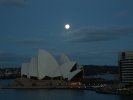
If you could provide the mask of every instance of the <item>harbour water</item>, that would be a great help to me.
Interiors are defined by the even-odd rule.
[[[51,89],[0,89],[0,100],[133,100],[133,96],[129,95],[120,95],[108,94],[104,94],[96,93],[95,91],[85,90],[66,90],[60,89],[62,90],[54,89],[55,90]],[[4,84],[4,82],[7,83],[12,81],[7,80],[6,81],[2,81]]]
[[[34,90],[30,89],[29,90],[27,89],[21,90],[9,89],[11,90],[6,89],[4,90],[0,90],[0,100],[133,100],[133,96],[121,95],[104,94],[100,94],[93,91],[83,90],[45,90],[37,89],[39,90],[33,89]]]

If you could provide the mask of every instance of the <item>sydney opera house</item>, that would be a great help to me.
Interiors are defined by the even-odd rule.
[[[59,60],[59,61],[54,58],[50,53],[42,49],[41,48],[38,52],[38,53],[37,57],[33,57],[28,63],[23,63],[21,69],[21,78],[17,79],[16,80],[16,85],[25,86],[41,86],[39,87],[46,86],[44,87],[53,86],[59,86],[76,85],[80,85],[82,84],[83,74],[83,67],[79,65],[74,61],[72,61],[64,54],[62,54]]]

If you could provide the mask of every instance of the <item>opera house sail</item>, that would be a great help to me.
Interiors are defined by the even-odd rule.
[[[61,76],[58,63],[57,62],[51,54],[44,50],[40,49],[39,51],[38,58],[38,71],[39,73],[38,78],[41,79],[42,79],[46,76],[50,77],[54,77]]]
[[[59,61],[61,63],[59,64],[63,64],[69,62],[70,62],[70,60],[67,55],[63,54],[62,54]]]
[[[37,66],[38,62],[37,64],[37,58],[33,57],[30,62],[29,67],[29,73],[28,77],[31,78],[37,78],[38,76],[38,66],[37,68],[38,64]]]
[[[21,74],[22,76],[26,76],[26,78],[29,74],[29,63],[23,63],[21,69]]]
[[[62,71],[62,75],[64,78],[68,78],[68,76],[69,76],[71,72],[70,72],[73,67],[76,63],[77,62],[69,62],[62,64],[60,67],[61,73]]]

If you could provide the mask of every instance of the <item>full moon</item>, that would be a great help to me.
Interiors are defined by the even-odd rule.
[[[65,29],[69,30],[68,29],[71,27],[69,26],[71,25],[67,24],[65,25]]]

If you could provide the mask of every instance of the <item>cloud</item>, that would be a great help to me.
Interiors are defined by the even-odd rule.
[[[22,62],[30,60],[29,59],[29,57],[16,54],[4,52],[0,52],[0,63],[3,62]]]
[[[68,53],[67,53],[72,60],[77,60],[75,61],[79,63],[77,64],[90,64],[94,65],[92,64],[101,65],[117,65],[117,60],[118,60],[117,56],[118,58],[118,52],[116,51],[109,50],[111,51],[108,50],[108,51],[103,50],[105,51],[97,50],[89,50],[89,53],[88,50],[86,51],[79,50],[81,51],[76,52],[78,51],[71,51]]]
[[[26,0],[0,0],[0,4],[4,5],[8,5],[21,6],[25,4]]]
[[[119,27],[113,28],[104,28],[98,27],[100,28],[94,27],[96,28],[83,28],[72,31],[70,31],[66,33],[63,34],[63,37],[67,40],[65,41],[76,42],[93,42],[102,41],[106,41],[118,39],[122,37],[123,36],[127,35],[131,33],[133,33],[133,27],[127,28],[120,27],[119,29]]]
[[[19,44],[30,45],[38,45],[48,43],[43,39],[26,39],[22,40],[16,40],[15,42]]]

